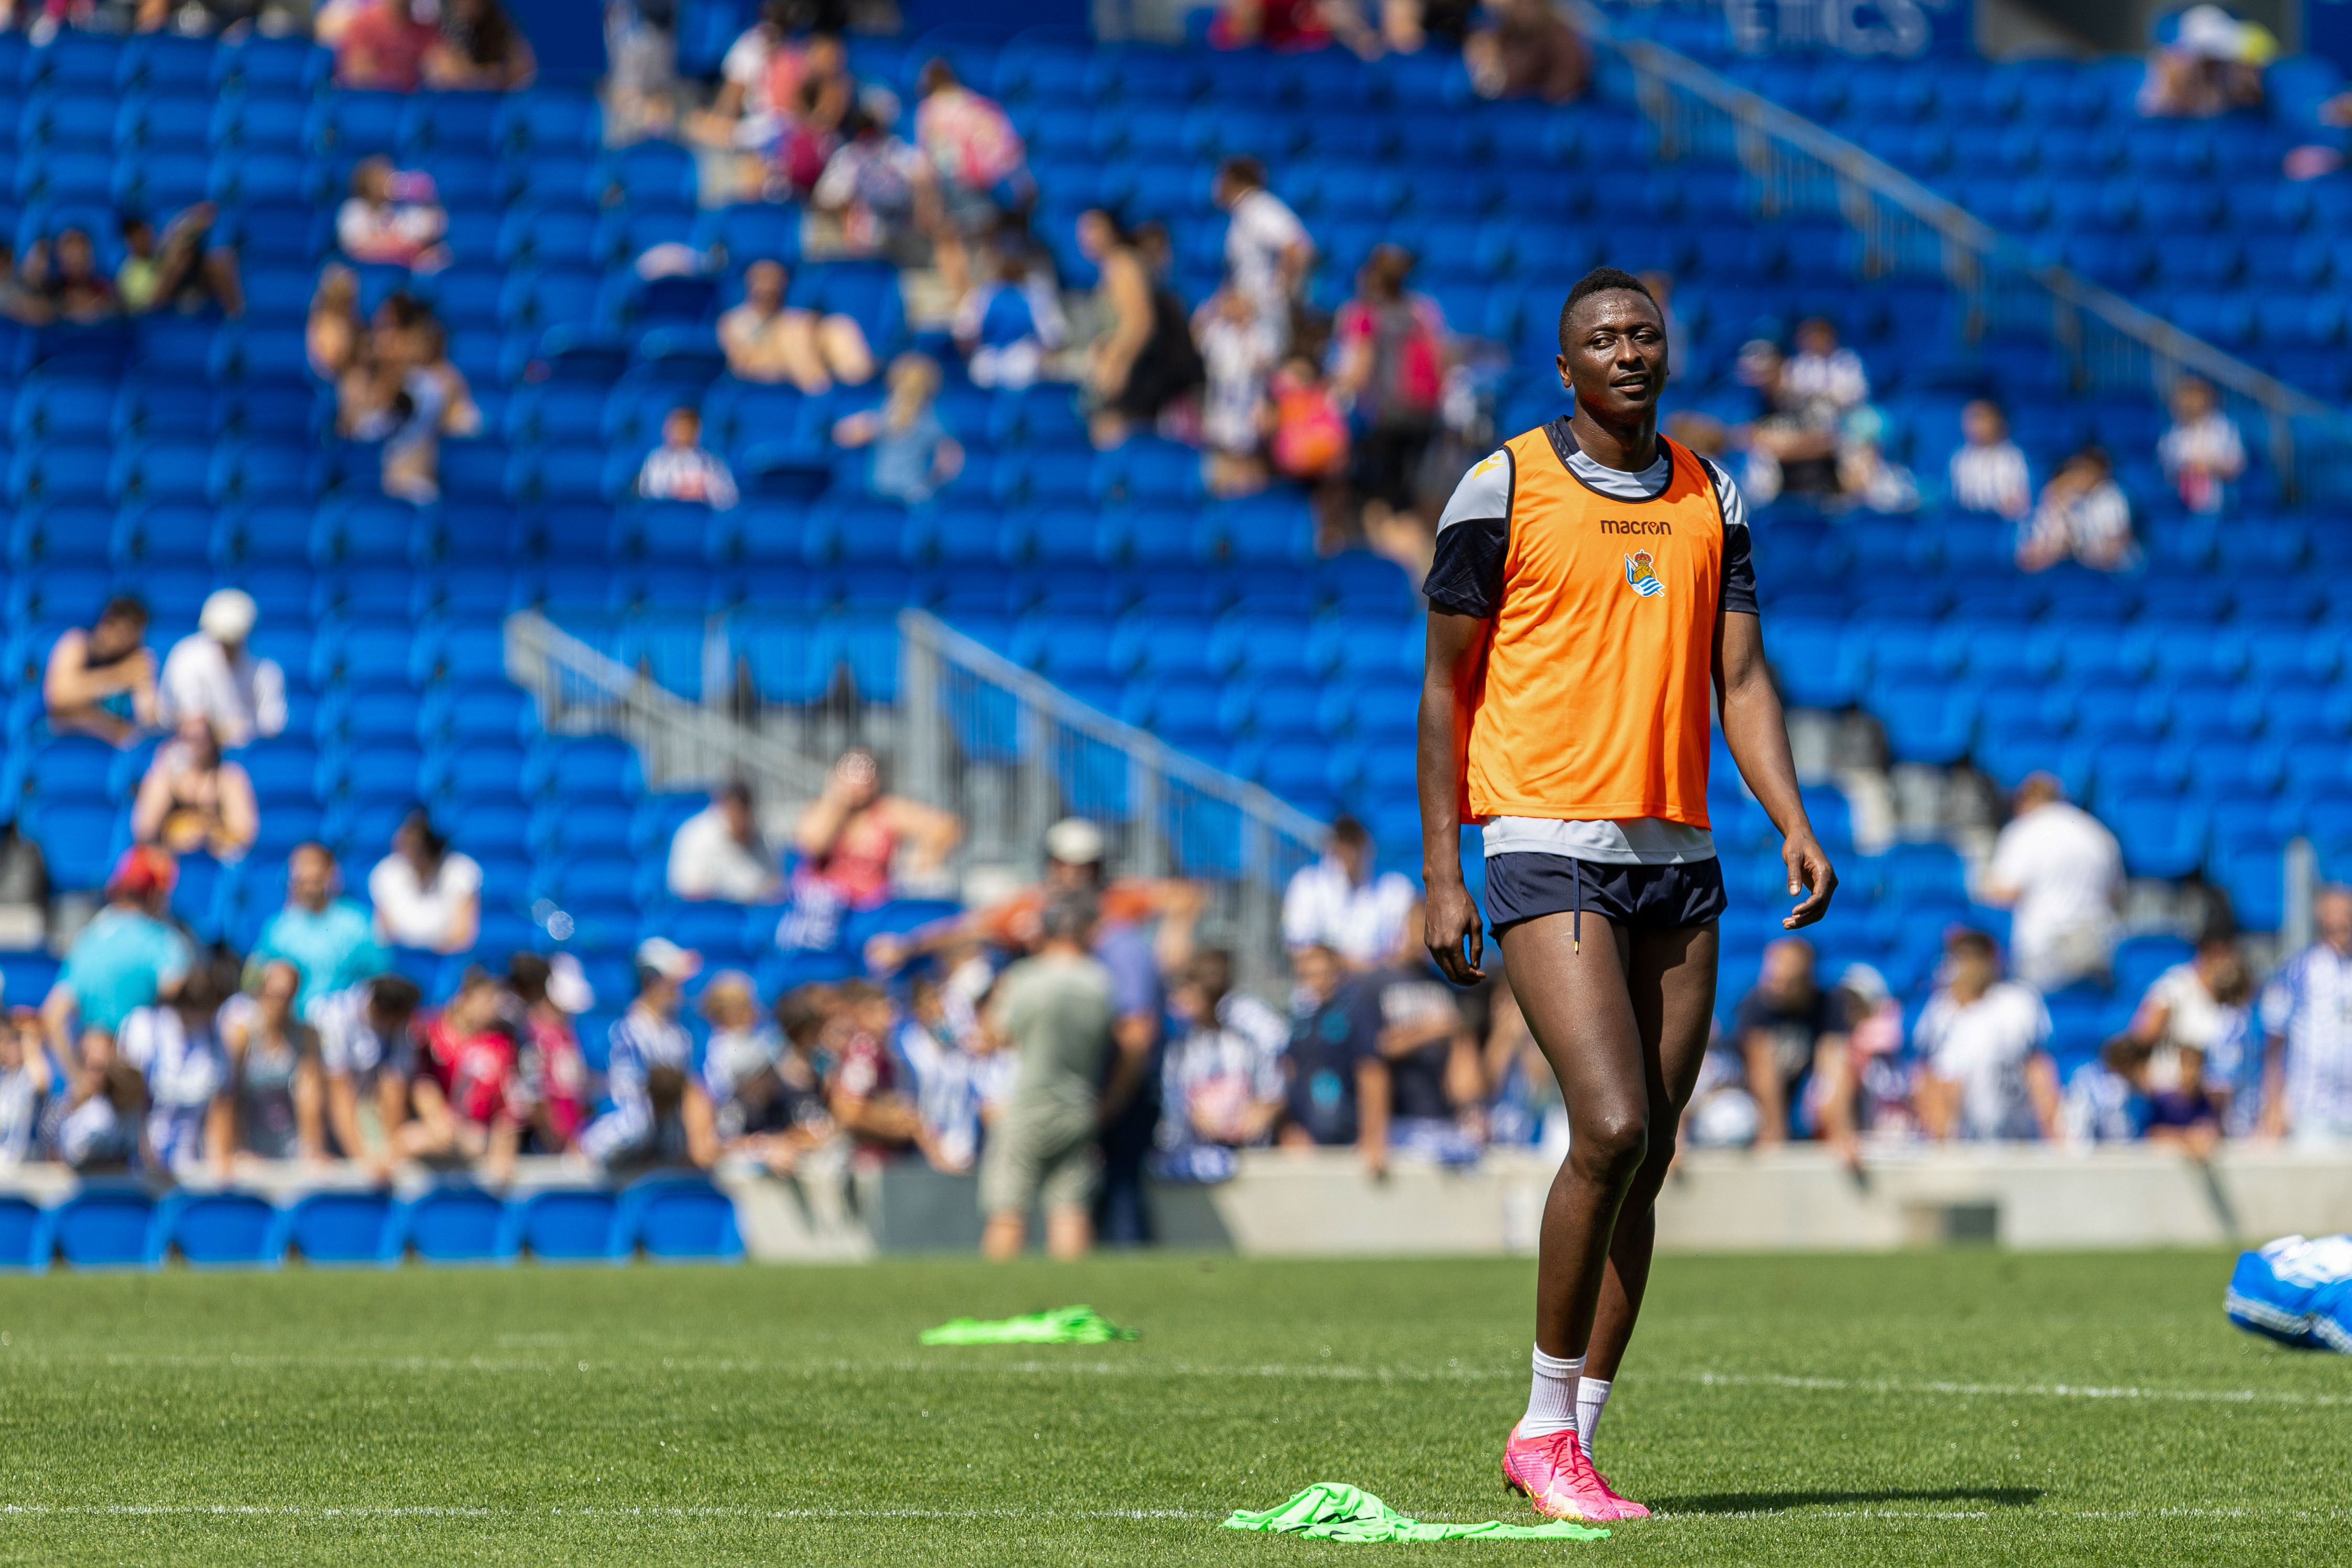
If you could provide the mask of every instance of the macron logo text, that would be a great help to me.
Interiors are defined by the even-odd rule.
[[[1669,535],[1673,532],[1668,521],[1655,520],[1644,521],[1602,519],[1600,523],[1600,529],[1604,534]]]

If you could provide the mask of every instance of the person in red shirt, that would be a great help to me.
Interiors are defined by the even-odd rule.
[[[553,963],[539,953],[517,952],[509,961],[508,1017],[519,1044],[517,1077],[524,1103],[522,1114],[536,1152],[556,1154],[572,1151],[589,1110],[589,1075],[572,1018],[593,1002],[576,961],[565,957]]]
[[[863,1165],[879,1163],[917,1148],[922,1132],[920,1119],[909,1095],[899,1086],[898,1070],[888,1043],[895,1013],[887,994],[869,983],[851,980],[839,987],[833,1015],[825,1028],[835,1052],[835,1065],[826,1084],[827,1109],[835,1123],[855,1140],[856,1161]]]
[[[336,85],[354,89],[411,92],[422,86],[425,60],[441,40],[439,28],[415,16],[411,0],[376,0],[351,19],[336,47]]]
[[[406,1127],[404,1152],[412,1158],[456,1157],[480,1162],[485,1180],[500,1186],[511,1178],[530,1107],[518,1074],[519,1043],[512,1026],[502,1016],[505,990],[482,968],[467,970],[457,994],[439,1014],[418,1028],[422,1073],[413,1088],[419,1120]]]

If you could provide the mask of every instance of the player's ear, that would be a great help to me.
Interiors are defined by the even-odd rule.
[[[1563,390],[1573,392],[1573,388],[1569,360],[1565,353],[1556,355],[1556,368],[1559,383]]]

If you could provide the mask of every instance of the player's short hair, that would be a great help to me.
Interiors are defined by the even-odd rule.
[[[1255,156],[1235,155],[1225,159],[1219,169],[1220,179],[1256,188],[1265,186],[1267,178],[1265,164]]]
[[[1946,938],[1946,950],[1950,955],[1973,957],[1990,961],[1998,956],[1998,944],[1989,932],[1970,928],[1964,928],[1953,931]]]
[[[1558,334],[1562,353],[1568,348],[1570,316],[1579,303],[1591,295],[1614,291],[1627,291],[1638,294],[1656,307],[1655,298],[1639,278],[1621,268],[1604,266],[1591,269],[1572,286],[1560,310],[1558,326]]]
[[[1370,835],[1361,821],[1351,815],[1343,813],[1333,819],[1329,831],[1329,837],[1334,844],[1349,848],[1360,847],[1370,843]]]

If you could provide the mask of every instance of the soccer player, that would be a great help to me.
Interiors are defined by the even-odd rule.
[[[1604,267],[1575,284],[1560,314],[1559,371],[1576,412],[1516,437],[1470,469],[1442,515],[1425,593],[1431,601],[1418,745],[1429,951],[1456,984],[1480,978],[1484,938],[1459,866],[1459,826],[1482,824],[1489,915],[1527,1022],[1563,1089],[1572,1136],[1542,1215],[1531,1399],[1504,1451],[1504,1478],[1546,1516],[1597,1521],[1643,1517],[1648,1510],[1617,1495],[1591,1466],[1588,1444],[1643,1298],[1655,1231],[1652,1210],[1706,1047],[1717,982],[1717,921],[1726,900],[1706,815],[1711,688],[1740,773],[1782,834],[1793,930],[1825,913],[1836,879],[1801,806],[1780,703],[1764,664],[1745,515],[1737,489],[1717,466],[1657,434],[1656,401],[1670,372],[1665,322],[1652,295],[1629,273]]]

